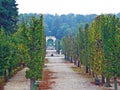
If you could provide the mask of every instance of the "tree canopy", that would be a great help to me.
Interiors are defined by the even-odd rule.
[[[3,27],[5,29],[5,33],[9,34],[14,33],[17,29],[18,14],[18,8],[17,7],[18,3],[17,5],[15,0],[0,0],[0,27]]]

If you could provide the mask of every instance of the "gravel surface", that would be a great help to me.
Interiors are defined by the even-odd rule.
[[[29,86],[30,88],[30,83],[29,79],[26,79],[25,76],[25,72],[27,68],[24,68],[24,69],[20,71],[13,77],[9,80],[9,83],[8,81],[4,87],[4,90],[30,90]]]
[[[51,90],[106,90],[102,88],[104,87],[101,87],[91,84],[89,80],[76,72],[75,72],[70,68],[74,66],[72,63],[65,63],[64,56],[62,55],[58,55],[54,50],[50,51],[48,49],[47,53],[46,58],[48,58],[48,62],[45,66],[51,71],[56,73],[52,73],[54,74],[51,76],[56,78],[50,80],[56,83],[52,84],[52,89],[49,89],[49,90]],[[7,82],[4,88],[4,90],[30,90],[30,80],[25,78],[25,72],[27,68],[24,68],[24,69],[18,72],[14,77],[10,79],[8,83]],[[50,55],[53,54],[53,56]],[[46,89],[43,90],[48,90]]]
[[[105,90],[101,87],[97,86],[91,84],[88,79],[85,78],[81,75],[73,71],[71,68],[73,65],[72,63],[65,63],[64,57],[58,57],[57,53],[56,55],[55,53],[53,57],[49,57],[50,53],[47,58],[48,58],[49,61],[50,62],[46,64],[48,69],[49,69],[54,72],[56,72],[52,75],[57,78],[51,80],[56,82],[55,83],[55,84],[52,85],[52,90]],[[54,52],[55,51],[51,52],[54,53]]]

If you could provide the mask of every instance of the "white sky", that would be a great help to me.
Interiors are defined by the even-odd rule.
[[[120,0],[16,0],[18,5],[19,11],[19,13],[40,13],[47,14],[45,13],[54,14],[66,14],[70,13],[79,14],[98,14],[113,13],[115,14],[120,12]]]

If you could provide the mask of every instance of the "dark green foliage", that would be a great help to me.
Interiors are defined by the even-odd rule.
[[[55,49],[56,49],[58,53],[60,53],[61,47],[61,40],[59,40],[57,39],[55,43]]]
[[[65,59],[68,60],[69,60],[70,54],[70,37],[68,36],[66,36],[62,38],[62,51],[65,55]]]
[[[88,15],[84,15],[76,14],[78,15],[74,14],[62,15],[56,15],[58,14],[54,15],[46,14],[45,13],[44,18],[45,32],[46,36],[55,36],[57,39],[62,40],[60,39],[68,34],[72,33],[76,34],[78,31],[79,26],[80,24],[84,26],[86,23],[91,23],[94,19],[96,16],[95,14]],[[35,14],[20,14],[19,17],[19,21],[20,19],[19,23],[23,22],[26,21],[24,22],[29,22],[31,17]],[[40,15],[38,13],[37,15],[38,19]]]
[[[84,57],[85,59],[84,52],[84,32],[82,27],[79,28],[78,41],[79,53],[79,58],[82,64],[86,64],[83,62],[85,61]]]
[[[15,0],[0,0],[0,27],[3,27],[5,29],[5,33],[9,34],[14,33],[17,29],[17,24],[18,18],[17,20],[18,16],[18,10],[17,12],[18,8],[17,10],[17,5]]]
[[[45,38],[44,34],[43,21],[43,16],[42,14],[38,20],[36,17],[32,17],[31,23],[30,24],[30,28],[28,30],[27,36],[28,38],[27,45],[29,49],[29,53],[30,59],[29,63],[27,65],[29,69],[29,70],[26,71],[26,77],[30,79],[31,80],[30,89],[31,90],[33,90],[33,85],[35,81],[41,79],[42,77],[42,69],[44,64],[45,50]]]
[[[107,15],[103,17],[104,19],[105,24],[104,25],[102,29],[102,36],[103,40],[102,40],[104,44],[103,45],[104,52],[105,58],[105,62],[107,62],[105,65],[105,72],[109,72],[108,76],[111,75],[109,76],[116,74],[119,76],[120,76],[119,70],[118,68],[120,67],[119,62],[119,56],[120,58],[119,52],[120,54],[119,47],[120,47],[119,40],[120,37],[119,36],[120,31],[119,30],[120,26],[119,25],[120,23],[119,18],[118,18],[114,15],[108,15],[107,17]]]
[[[0,80],[2,76],[3,77],[6,79],[10,78],[13,75],[24,66],[26,66],[27,65],[29,69],[26,72],[26,77],[29,78],[34,81],[42,78],[42,69],[44,64],[45,50],[45,39],[44,32],[43,21],[43,17],[42,14],[38,20],[36,17],[33,17],[31,22],[28,26],[26,23],[19,24],[19,28],[18,31],[13,34],[10,35],[6,34],[4,29],[2,27],[0,30],[0,49]]]
[[[26,77],[32,79],[36,80],[41,78],[42,74],[43,61],[44,57],[44,51],[45,53],[44,49],[45,51],[44,46],[44,33],[42,21],[43,17],[41,15],[40,19],[38,19],[34,17],[33,17],[30,25],[30,29],[28,31],[28,36],[27,36],[28,38],[27,45],[29,49],[30,60],[27,66],[28,66],[29,69],[26,73]]]
[[[59,15],[44,14],[44,23],[45,29],[44,27],[45,31],[45,35],[48,36],[54,36],[58,39],[61,40],[61,38],[65,36],[71,32],[76,34],[78,31],[79,26],[82,25],[84,27],[86,23],[90,24],[97,16],[96,14],[85,15],[75,14]],[[19,22],[26,22],[26,23],[30,22],[32,16],[36,15],[31,13],[29,14],[20,14],[19,17]],[[37,14],[37,18],[39,18],[40,14]],[[120,17],[119,13],[118,12],[117,16]]]
[[[1,40],[0,41],[1,45],[0,43],[0,65],[1,67],[0,72],[2,72],[2,74],[0,76],[4,76],[5,78],[5,79],[9,78],[13,75],[13,71],[17,66],[18,68],[18,64],[17,55],[19,53],[15,52],[18,50],[17,49],[15,45],[16,42],[14,41],[13,37],[10,36],[4,33],[6,32],[1,28],[0,33]]]
[[[11,55],[10,52],[11,51],[10,48],[8,38],[6,34],[5,36],[5,33],[3,29],[1,29],[0,32],[0,38],[1,36],[0,41],[0,76],[4,75],[5,70],[9,68],[10,66],[9,62],[11,57],[9,56]]]

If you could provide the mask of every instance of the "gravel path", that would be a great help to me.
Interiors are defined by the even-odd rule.
[[[49,61],[50,62],[46,64],[48,69],[54,72],[57,72],[53,74],[53,77],[57,77],[56,78],[51,80],[55,81],[55,84],[53,85],[52,86],[53,89],[51,90],[105,90],[101,87],[97,86],[91,84],[88,79],[84,78],[83,77],[82,75],[78,74],[71,69],[71,67],[74,65],[70,63],[65,63],[64,59],[62,58],[64,57],[58,57],[58,55],[54,54],[54,55],[53,57],[47,57]],[[51,54],[49,52],[49,55],[48,56]],[[55,51],[51,52],[54,53],[54,52]]]
[[[49,61],[50,62],[46,64],[47,68],[51,71],[55,72],[54,74],[53,72],[53,77],[57,77],[53,79],[50,80],[54,81],[56,82],[52,85],[52,89],[50,90],[105,90],[101,87],[97,86],[91,84],[88,79],[85,78],[81,75],[73,71],[73,70],[70,68],[74,65],[70,63],[65,63],[63,55],[59,55],[54,52],[56,51],[47,51],[46,59],[47,57]],[[5,85],[4,90],[30,90],[29,85],[30,87],[30,83],[29,79],[26,79],[25,76],[25,72],[27,68],[26,68],[22,70],[17,73],[14,77],[10,79],[8,83]],[[52,54],[55,56],[51,57],[51,55]]]
[[[30,81],[29,80],[25,78],[25,72],[27,68],[24,68],[24,69],[18,72],[15,76],[11,78],[7,84],[5,85],[4,90],[30,90],[29,86],[30,88]]]

